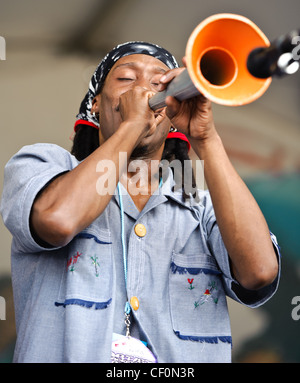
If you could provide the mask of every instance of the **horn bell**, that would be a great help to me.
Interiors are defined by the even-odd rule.
[[[268,38],[264,34],[252,21],[243,16],[232,14],[217,14],[207,18],[196,27],[190,36],[186,48],[186,60],[188,73],[192,82],[199,92],[212,101],[218,104],[229,106],[238,106],[250,103],[261,97],[271,84],[272,78],[262,79],[256,78],[250,74],[247,68],[247,61],[249,54],[254,48],[261,47],[266,47],[270,45]]]

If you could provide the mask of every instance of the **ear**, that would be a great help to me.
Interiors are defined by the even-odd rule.
[[[91,113],[94,113],[99,114],[100,96],[100,94],[99,94],[97,95],[96,95],[92,101],[92,104]]]

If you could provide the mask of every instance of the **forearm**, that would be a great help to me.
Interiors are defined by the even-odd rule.
[[[223,240],[228,251],[230,258],[233,272],[237,280],[245,287],[251,289],[255,289],[271,282],[276,277],[278,266],[276,257],[270,237],[268,226],[260,209],[252,195],[243,181],[239,176],[233,167],[227,155],[219,136],[215,134],[209,140],[202,142],[199,140],[191,140],[194,150],[204,163],[205,178],[210,192],[217,220]]]
[[[114,193],[119,178],[119,174],[126,165],[127,161],[135,146],[138,139],[138,131],[133,130],[130,125],[124,122],[113,136],[111,137],[75,168],[71,171],[62,175],[53,181],[38,197],[33,206],[31,216],[31,225],[33,230],[39,238],[54,246],[61,246],[67,243],[79,232],[89,225],[103,212]],[[120,156],[120,152],[126,153],[126,155]],[[104,185],[104,180],[110,181]]]

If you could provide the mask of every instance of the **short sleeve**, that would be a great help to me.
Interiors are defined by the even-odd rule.
[[[210,197],[206,197],[206,215],[205,220],[207,235],[208,246],[212,254],[215,258],[222,273],[223,285],[227,295],[234,300],[249,307],[259,307],[270,299],[276,292],[279,284],[281,264],[281,259],[280,250],[275,236],[272,232],[270,234],[277,257],[279,266],[279,271],[277,277],[270,285],[257,290],[249,290],[240,285],[238,281],[234,279],[231,270],[229,256],[221,235],[215,216]]]
[[[37,252],[45,249],[35,242],[32,236],[30,228],[30,214],[33,203],[37,195],[52,179],[65,172],[72,170],[78,163],[74,156],[64,149],[56,145],[48,144],[36,144],[24,147],[8,161],[4,171],[4,184],[1,202],[1,212],[4,223],[12,235],[20,252]]]

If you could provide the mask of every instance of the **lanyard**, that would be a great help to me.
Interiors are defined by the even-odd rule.
[[[121,224],[121,239],[122,243],[123,263],[124,269],[125,283],[126,293],[127,291],[127,253],[125,237],[124,211],[123,202],[121,191],[121,186],[119,181],[117,186],[119,201],[120,208]],[[126,337],[130,337],[130,330],[129,332],[130,324],[130,316],[131,308],[127,297],[127,299],[124,310],[125,317],[126,333]],[[161,188],[162,184],[162,177],[159,184],[159,188]]]
[[[124,216],[124,212],[123,201],[121,193],[121,187],[119,181],[117,187],[118,192],[120,208],[121,222],[121,238],[122,244],[123,262],[124,270],[125,282],[125,286],[127,292],[127,252],[125,240]],[[130,335],[129,329],[130,325],[130,316],[131,308],[129,303],[127,299],[124,310],[125,316],[125,324],[127,329],[126,332],[126,337],[129,337]]]

